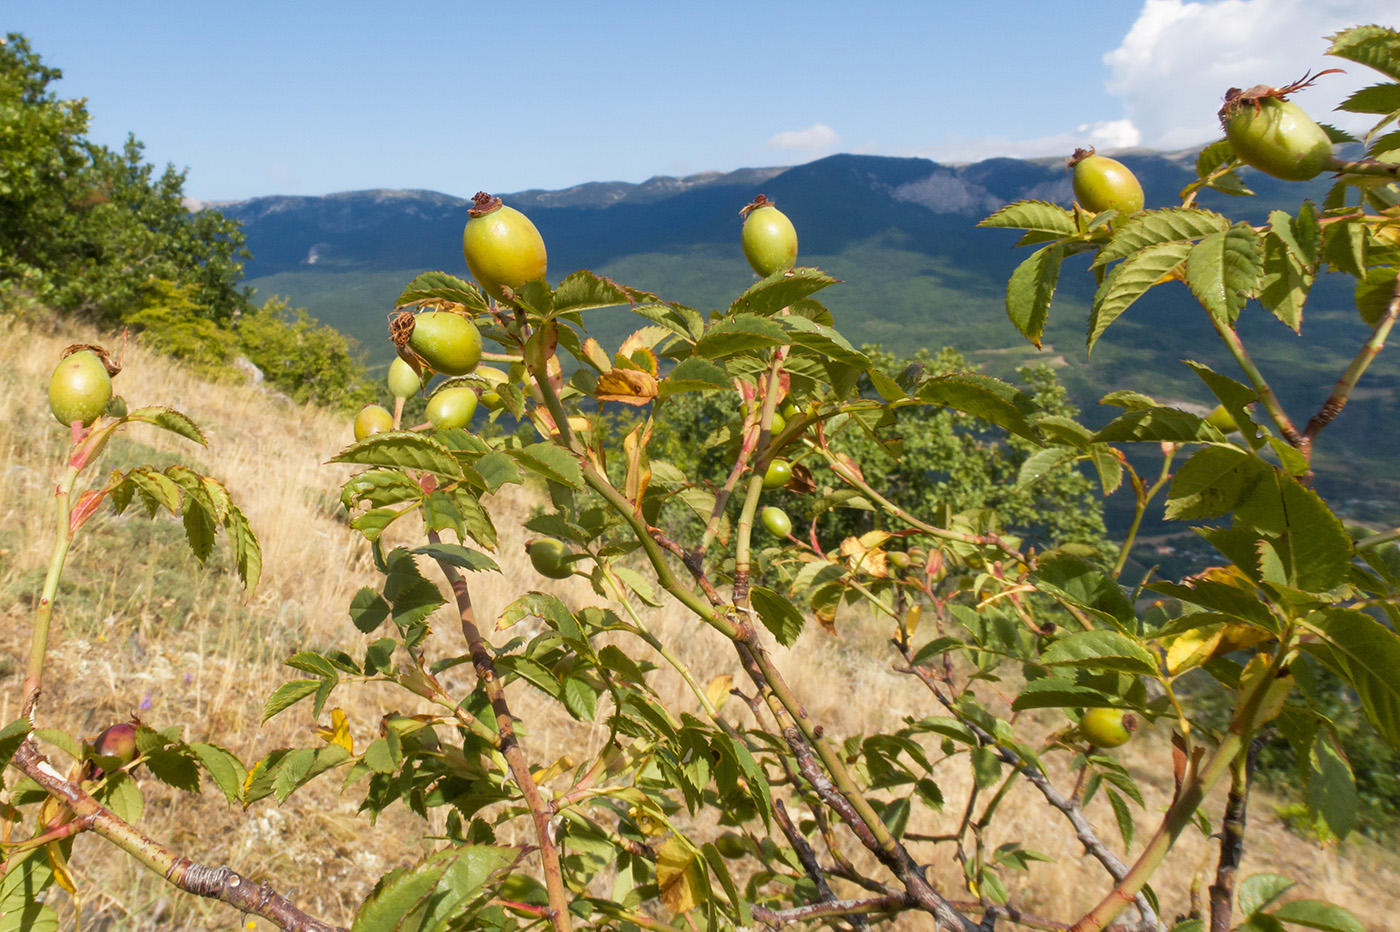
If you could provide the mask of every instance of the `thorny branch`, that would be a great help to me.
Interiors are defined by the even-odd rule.
[[[939,703],[956,716],[974,735],[982,746],[990,748],[1006,765],[1020,769],[1021,773],[1041,794],[1048,804],[1063,814],[1075,830],[1076,836],[1088,854],[1096,859],[1116,882],[1120,882],[1128,875],[1128,867],[1099,839],[1093,826],[1085,816],[1078,802],[1062,795],[1043,772],[1030,765],[1014,752],[1000,745],[993,736],[975,723],[958,716],[956,705],[942,691],[927,670],[914,664],[906,646],[902,651],[907,665],[896,667],[897,672],[912,674],[919,678],[933,694]],[[1159,919],[1144,895],[1138,894],[1133,900],[1141,916],[1143,928],[1154,930],[1159,927]]]
[[[257,915],[274,923],[288,932],[346,932],[341,928],[307,915],[269,885],[252,882],[226,867],[207,867],[177,854],[119,818],[76,784],[62,776],[30,741],[25,741],[15,753],[11,763],[72,811],[78,823],[121,848],[176,887],[196,895],[225,902],[242,912]]]
[[[1220,853],[1215,883],[1208,888],[1211,908],[1210,932],[1229,932],[1232,903],[1242,857],[1247,816],[1248,793],[1257,761],[1267,739],[1261,735],[1254,738],[1245,754],[1236,762],[1221,831]]]
[[[489,649],[475,623],[475,615],[466,581],[453,565],[444,561],[437,561],[453,590],[459,610],[461,629],[468,643],[476,672],[495,713],[501,740],[501,752],[510,767],[512,775],[530,812],[537,836],[550,904],[550,918],[557,932],[572,932],[572,923],[568,907],[569,895],[564,883],[550,805],[542,799],[514,730],[514,717],[511,713]],[[428,537],[435,544],[441,541],[436,532],[429,531]]]

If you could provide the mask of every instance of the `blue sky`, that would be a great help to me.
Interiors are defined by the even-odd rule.
[[[185,193],[205,201],[376,188],[424,188],[467,197],[479,188],[499,192],[803,162],[835,152],[923,156],[942,161],[1068,154],[1075,146],[1185,148],[1214,138],[1214,113],[1227,86],[1290,83],[1307,67],[1325,66],[1323,35],[1366,21],[1400,26],[1396,0],[1001,0],[997,2],[819,2],[593,3],[363,2],[123,3],[20,0],[7,8],[2,29],[25,33],[46,63],[64,70],[57,94],[88,99],[93,140],[118,147],[129,131],[146,144],[148,159],[189,169]],[[1362,68],[1297,97],[1319,120],[1346,123],[1328,111],[1364,79]]]

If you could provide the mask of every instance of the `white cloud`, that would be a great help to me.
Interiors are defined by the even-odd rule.
[[[828,125],[818,122],[807,128],[800,130],[780,132],[771,137],[765,145],[765,149],[791,150],[814,156],[828,154],[835,151],[839,147],[842,137]]]
[[[1109,74],[1105,89],[1123,101],[1123,119],[1078,125],[1059,133],[1028,139],[947,136],[936,145],[907,149],[894,154],[920,156],[943,162],[964,162],[996,157],[1059,157],[1089,144],[1104,152],[1139,146],[1169,151],[1201,145],[1221,135],[1216,113],[1227,88],[1265,84],[1283,87],[1307,71],[1343,67],[1348,74],[1323,76],[1315,86],[1298,93],[1296,100],[1316,119],[1359,134],[1375,122],[1369,116],[1338,113],[1333,108],[1357,89],[1380,80],[1379,74],[1364,66],[1323,55],[1329,35],[1349,26],[1395,20],[1396,0],[1143,0],[1138,18],[1119,45],[1103,57]]]
[[[899,155],[923,157],[942,163],[972,162],[995,157],[1030,158],[1066,155],[1077,148],[1089,146],[1106,153],[1137,146],[1141,143],[1140,133],[1129,120],[1117,120],[1080,125],[1056,135],[1017,140],[1002,136],[972,138],[951,136],[936,145],[904,151]]]
[[[1395,0],[1223,0],[1214,3],[1191,0],[1145,0],[1139,17],[1119,47],[1104,56],[1111,73],[1106,89],[1123,100],[1127,120],[1140,131],[1142,145],[1169,150],[1200,144],[1220,135],[1215,113],[1227,88],[1263,84],[1283,86],[1302,76],[1304,70],[1344,66],[1349,74],[1324,76],[1316,87],[1300,92],[1297,100],[1315,119],[1355,130],[1367,128],[1367,119],[1331,112],[1337,103],[1378,76],[1365,67],[1325,56],[1327,36],[1347,26],[1387,20],[1395,15]]]

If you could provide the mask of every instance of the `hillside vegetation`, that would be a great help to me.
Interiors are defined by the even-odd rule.
[[[373,573],[368,545],[346,525],[344,510],[331,491],[350,471],[325,462],[352,439],[347,416],[287,400],[257,386],[206,381],[185,365],[152,352],[138,339],[127,347],[117,390],[133,405],[168,402],[195,418],[210,439],[206,450],[153,429],[114,440],[97,472],[142,462],[188,463],[226,483],[260,539],[266,566],[258,590],[245,596],[221,548],[203,569],[191,557],[178,522],[130,510],[122,518],[101,510],[68,562],[45,701],[47,724],[87,735],[134,714],[255,760],[274,748],[305,743],[316,721],[305,704],[259,727],[263,703],[272,687],[297,675],[281,663],[299,644],[344,644],[351,629],[344,606]],[[378,873],[421,856],[417,817],[395,805],[372,827],[331,779],[314,782],[281,805],[265,799],[244,815],[210,785],[197,799],[150,781],[142,826],[204,863],[227,863],[252,878],[276,878],[321,917],[346,923]],[[0,392],[15,402],[0,411],[0,661],[7,702],[20,688],[30,617],[51,547],[51,482],[69,438],[48,412],[42,387],[63,346],[79,341],[121,346],[117,335],[75,328],[60,319],[32,324],[0,318]],[[834,732],[857,735],[930,712],[879,657],[889,634],[884,623],[853,614],[836,638],[812,624],[791,649],[775,648],[784,673]],[[1305,893],[1344,904],[1372,928],[1384,928],[1400,906],[1400,863],[1393,853],[1357,835],[1341,846],[1321,847],[1289,831],[1264,798],[1255,803],[1243,873],[1275,871],[1297,879]],[[243,928],[222,904],[180,896],[99,838],[83,837],[73,858],[85,927],[133,931]],[[1021,875],[1013,893],[1026,908],[1058,915],[1088,906],[1098,873],[1032,788],[1017,783],[1002,808],[1007,815],[989,844],[1012,840],[1056,858]],[[478,577],[471,590],[481,618],[493,621],[519,594],[520,584],[558,595],[573,608],[604,603],[583,580],[551,581],[534,574],[524,553],[524,520],[546,497],[508,485],[496,503],[501,573]],[[690,617],[676,607],[646,614],[658,636],[674,644],[701,683],[726,670],[724,657],[694,633]],[[432,705],[404,706],[401,693],[362,688],[337,695],[358,748],[377,736],[383,714],[431,712]],[[573,722],[554,711],[547,727],[530,733],[542,761],[607,739],[606,724]],[[1148,792],[1146,811],[1163,808],[1170,794],[1160,742],[1137,741],[1119,754]],[[519,680],[511,686],[511,706],[533,723],[552,709],[532,687]],[[440,652],[465,650],[447,610],[429,620]],[[1163,900],[1182,902],[1194,878],[1178,871],[1153,880]],[[937,780],[949,799],[962,796],[969,775],[950,763]],[[658,683],[668,704],[685,710],[695,701],[674,676]],[[932,834],[952,830],[962,813],[946,810],[909,829]],[[1212,844],[1196,833],[1180,843],[1193,853],[1175,863],[1202,863]],[[1096,820],[1113,821],[1102,794],[1089,811]],[[962,881],[950,863],[939,880],[956,889]],[[1047,714],[1039,728],[1046,734],[1061,722]],[[909,915],[897,928],[921,928],[919,918]],[[1224,793],[1208,807],[1218,819]]]

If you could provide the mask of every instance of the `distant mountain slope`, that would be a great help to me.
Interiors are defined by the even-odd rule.
[[[1006,320],[1003,297],[1006,279],[1029,251],[1013,249],[1015,234],[976,227],[977,221],[1006,203],[1031,197],[1067,204],[1073,195],[1063,160],[994,159],[967,165],[943,165],[923,159],[838,155],[790,168],[751,169],[629,184],[603,181],[559,191],[526,191],[502,196],[531,217],[547,242],[552,280],[584,267],[705,310],[724,306],[753,280],[738,247],[739,210],[760,191],[777,202],[799,230],[801,263],[823,268],[844,281],[821,295],[852,342],[880,342],[903,352],[952,344],[999,376],[1035,359],[1062,365],[1065,381],[1086,406],[1108,389],[1135,387],[1180,400],[1208,401],[1204,387],[1177,361],[1185,355],[1235,373],[1198,306],[1183,287],[1158,289],[1132,307],[1088,357],[1083,330],[1095,280],[1072,262],[1063,273],[1041,353],[1024,342]],[[405,282],[422,270],[439,269],[466,276],[459,243],[469,201],[436,192],[378,190],[313,197],[267,197],[217,206],[243,223],[250,247],[249,279],[262,295],[281,294],[364,342],[375,362],[388,363],[385,318]],[[1314,411],[1365,333],[1341,284],[1323,281],[1317,287],[1302,340],[1254,306],[1241,322],[1261,364],[1290,374],[1276,386],[1295,412]],[[1400,417],[1400,365],[1384,354],[1362,385],[1374,401],[1345,415],[1329,432],[1321,462],[1349,474],[1370,459],[1398,452],[1391,427]],[[1259,196],[1233,200],[1207,191],[1198,204],[1261,223],[1271,209],[1322,196],[1327,179],[1301,187],[1254,174],[1247,179]],[[1194,175],[1194,153],[1129,152],[1116,155],[1140,177],[1150,204],[1171,204]],[[590,314],[588,329],[605,344],[618,342],[637,322],[624,312]],[[1328,460],[1329,444],[1346,455]]]

